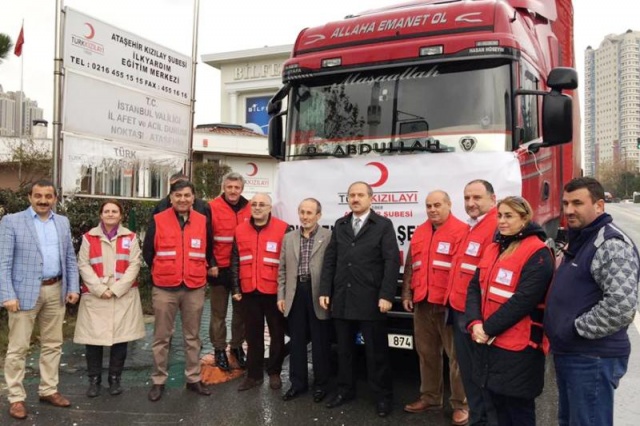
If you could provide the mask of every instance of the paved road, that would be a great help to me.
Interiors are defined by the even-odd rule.
[[[621,381],[619,389],[616,393],[615,410],[615,422],[616,426],[620,425],[629,426],[634,426],[640,424],[640,406],[638,396],[640,389],[640,313],[635,316],[634,324],[629,329],[629,335],[631,340],[632,350],[627,373]],[[605,210],[614,217],[614,223],[624,231],[634,242],[640,248],[640,204],[624,203],[612,203],[605,205]]]
[[[266,383],[260,388],[241,393],[236,392],[238,380],[211,387],[214,393],[209,399],[185,392],[182,371],[184,367],[179,344],[172,349],[171,377],[166,394],[159,403],[148,402],[146,395],[150,384],[148,378],[151,365],[151,327],[147,326],[147,337],[132,346],[123,378],[125,393],[116,397],[106,395],[93,399],[85,398],[86,370],[82,347],[69,342],[65,344],[61,370],[61,391],[72,399],[72,409],[58,409],[38,403],[36,394],[37,386],[37,355],[29,357],[29,373],[27,380],[29,419],[23,422],[14,422],[8,415],[4,391],[0,388],[0,425],[18,424],[23,425],[229,425],[237,426],[253,425],[389,425],[393,424],[414,425],[450,425],[451,409],[429,414],[409,414],[402,412],[402,404],[415,400],[419,387],[418,368],[415,353],[398,350],[393,354],[395,398],[394,410],[390,418],[380,419],[373,412],[373,399],[367,388],[364,370],[360,371],[358,399],[348,405],[330,411],[321,404],[314,404],[309,394],[286,404],[280,399],[281,391],[271,391]],[[621,426],[636,426],[640,417],[640,406],[637,395],[640,389],[640,314],[630,329],[632,353],[628,371],[616,394],[615,424]],[[557,399],[552,363],[548,361],[544,393],[537,399],[538,425],[556,425]],[[640,246],[640,205],[624,204],[607,204],[606,210],[613,215],[616,222]],[[206,308],[202,331],[206,351],[211,348],[207,339],[208,312]],[[283,381],[288,379],[286,361]],[[174,341],[181,341],[178,333]]]

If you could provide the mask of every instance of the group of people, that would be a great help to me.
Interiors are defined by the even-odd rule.
[[[81,301],[74,341],[85,345],[89,380],[88,397],[100,395],[103,348],[109,346],[108,391],[114,396],[122,392],[120,381],[129,342],[145,336],[136,278],[143,258],[150,268],[153,285],[154,332],[151,401],[161,400],[168,377],[168,355],[177,311],[181,313],[187,389],[203,396],[212,393],[200,378],[200,326],[207,282],[211,283],[211,339],[218,368],[229,370],[228,345],[234,362],[248,370],[237,391],[246,391],[263,383],[265,368],[271,389],[280,389],[287,328],[290,338],[290,386],[281,397],[287,402],[311,390],[314,402],[322,402],[329,392],[331,336],[333,327],[337,344],[338,370],[336,390],[325,404],[327,408],[339,407],[356,397],[354,366],[356,341],[360,333],[364,341],[368,382],[375,397],[375,412],[383,418],[392,411],[393,391],[385,317],[396,295],[401,259],[392,222],[372,209],[373,189],[365,182],[353,182],[348,189],[349,214],[337,220],[332,230],[321,227],[322,205],[316,198],[306,198],[298,205],[299,226],[295,230],[271,214],[272,200],[266,193],[243,198],[244,179],[234,172],[223,177],[222,194],[208,203],[195,198],[194,185],[184,176],[172,176],[169,196],[156,207],[141,251],[135,234],[121,225],[122,207],[117,200],[106,200],[100,207],[100,224],[84,235],[77,262],[66,217],[51,212],[57,198],[54,186],[45,180],[34,183],[29,195],[31,207],[0,221],[0,301],[9,313],[9,345],[5,365],[11,417],[27,418],[23,377],[29,341],[36,319],[41,333],[39,400],[64,408],[71,403],[57,391],[64,304]],[[404,266],[402,306],[414,314],[414,341],[419,360],[421,385],[419,398],[403,407],[408,413],[443,410],[443,350],[448,356],[453,425],[535,425],[535,399],[543,390],[546,353],[552,350],[559,396],[559,425],[613,424],[613,393],[626,369],[631,349],[626,329],[633,319],[637,304],[640,261],[636,247],[604,211],[604,189],[594,178],[576,178],[564,186],[563,207],[568,229],[568,244],[559,258],[549,249],[543,229],[532,221],[534,210],[524,197],[508,196],[498,201],[491,183],[478,178],[464,187],[465,222],[453,215],[450,195],[439,189],[426,195],[427,221],[415,229]],[[233,312],[231,341],[227,343],[225,322],[231,297]],[[308,383],[307,344],[312,343],[313,384]],[[269,360],[264,364],[264,320],[270,333]]]

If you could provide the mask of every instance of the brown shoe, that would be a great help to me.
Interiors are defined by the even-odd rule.
[[[420,399],[412,403],[405,405],[404,410],[405,412],[414,413],[419,413],[427,411],[434,411],[442,409],[442,405],[430,404],[426,401]]]
[[[72,403],[58,392],[55,393],[50,395],[44,396],[40,396],[39,399],[42,402],[46,402],[54,406],[59,407],[69,407]]]
[[[239,391],[245,391],[257,386],[261,385],[264,381],[262,379],[258,380],[256,380],[252,378],[246,377],[240,384],[237,389]]]
[[[469,420],[469,413],[467,409],[454,409],[452,417],[452,425],[461,426],[467,425]]]
[[[277,390],[282,388],[282,383],[281,379],[280,374],[271,374],[273,375],[269,375],[269,385],[271,389],[276,390]]]
[[[10,404],[9,412],[10,416],[16,419],[25,419],[27,416],[27,412],[26,407],[24,401],[18,401]]]

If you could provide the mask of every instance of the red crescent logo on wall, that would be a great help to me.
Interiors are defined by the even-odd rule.
[[[255,163],[251,162],[247,162],[249,163],[245,163],[251,167],[251,171],[247,173],[246,172],[247,176],[254,176],[256,175],[258,171],[258,167]]]
[[[379,170],[381,174],[380,179],[374,183],[370,183],[371,188],[372,187],[378,187],[384,185],[388,179],[389,175],[389,173],[387,167],[383,164],[379,162],[372,162],[365,164],[368,166],[373,166],[379,169]]]
[[[85,38],[90,39],[92,39],[95,35],[95,31],[93,25],[87,22],[85,22],[85,24],[89,29],[89,34],[85,35]]]

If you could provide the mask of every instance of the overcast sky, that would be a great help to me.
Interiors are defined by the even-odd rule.
[[[301,29],[341,19],[346,15],[401,2],[403,0],[324,0],[320,1],[294,0],[265,1],[261,0],[229,1],[221,0],[200,0],[200,23],[198,49],[198,62],[201,55],[275,45],[292,44]],[[187,55],[192,52],[193,0],[66,0],[63,4],[84,13]],[[51,123],[53,99],[53,69],[55,18],[55,0],[0,0],[0,32],[10,35],[16,41],[23,18],[25,31],[24,60],[24,92],[44,109],[45,117]],[[637,14],[631,11],[632,0],[609,0],[605,2],[590,0],[575,0],[574,5],[576,58],[579,75],[583,76],[583,55],[587,46],[598,47],[605,35],[622,33],[629,29],[640,30]],[[220,118],[220,75],[218,71],[204,64],[199,64],[197,69],[196,108],[195,124],[217,122]],[[20,59],[11,54],[0,66],[0,83],[5,91],[20,90]]]

